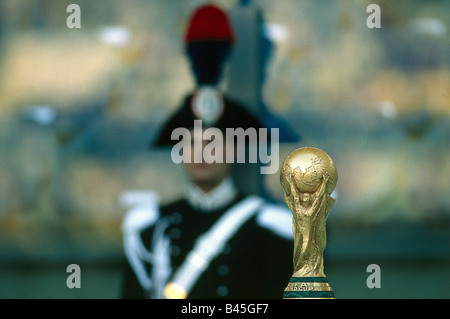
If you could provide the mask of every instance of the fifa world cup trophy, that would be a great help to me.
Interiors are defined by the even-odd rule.
[[[334,293],[324,273],[324,261],[323,254],[326,244],[326,219],[336,200],[330,196],[337,183],[337,170],[330,156],[318,148],[304,147],[295,150],[288,155],[282,165],[280,173],[280,181],[284,191],[284,199],[293,214],[293,230],[294,242],[293,265],[294,272],[283,294],[283,299],[316,298],[335,298]]]

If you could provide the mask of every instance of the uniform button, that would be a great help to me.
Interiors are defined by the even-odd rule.
[[[227,287],[222,285],[217,288],[216,292],[218,296],[223,297],[227,296],[229,291]]]
[[[176,228],[171,228],[173,229],[170,229],[168,234],[171,239],[174,240],[179,239],[181,237],[181,233],[180,229]]]
[[[171,213],[170,220],[172,224],[179,224],[181,223],[183,218],[181,214],[177,212],[172,214]]]
[[[220,265],[217,269],[218,274],[221,276],[225,276],[229,274],[229,267],[225,265]]]

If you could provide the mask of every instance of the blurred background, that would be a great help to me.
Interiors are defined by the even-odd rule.
[[[182,35],[190,14],[203,0],[76,0],[0,0],[0,298],[118,298],[123,260],[121,222],[131,199],[156,194],[162,202],[177,196],[185,179],[183,169],[170,161],[170,151],[148,151],[148,144],[163,122],[194,86],[183,48]],[[335,161],[339,175],[336,193],[337,201],[329,217],[325,272],[337,298],[450,298],[450,40],[450,1],[442,0],[322,0],[243,1],[223,0],[214,2],[233,13],[237,23],[254,25],[255,37],[249,39],[238,34],[239,52],[258,52],[244,65],[265,64],[253,80],[239,86],[242,92],[257,92],[245,102],[257,111],[263,106],[294,130],[302,140],[280,144],[280,163],[291,150],[301,146],[312,146],[324,149]],[[263,176],[262,182],[270,197],[283,201],[278,174]],[[81,289],[68,289],[66,284],[68,264],[78,264],[81,268]],[[373,3],[381,7],[381,28],[367,28],[367,6]],[[369,289],[366,284],[369,264],[378,264],[381,270],[381,288]],[[81,28],[68,28],[66,21],[71,13],[65,11],[72,2],[81,7]],[[239,58],[236,53],[223,88],[236,91],[233,76]],[[262,42],[251,42],[262,34],[271,49],[259,50]]]

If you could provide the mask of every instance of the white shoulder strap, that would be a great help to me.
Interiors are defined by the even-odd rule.
[[[172,281],[168,286],[176,286],[178,290],[183,290],[185,297],[189,293],[202,273],[208,268],[211,261],[221,252],[228,241],[240,228],[245,222],[255,214],[264,201],[260,198],[255,196],[249,196],[248,198],[234,206],[228,211],[204,234],[197,240],[195,246],[188,254],[184,262],[175,274]],[[166,295],[167,298],[171,298],[171,296]]]
[[[292,223],[292,212],[286,207],[280,205],[274,204],[266,204],[260,211],[256,219],[258,225],[264,228],[269,230],[278,236],[284,238],[288,240],[293,240]]]

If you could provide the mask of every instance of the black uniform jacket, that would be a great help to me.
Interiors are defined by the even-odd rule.
[[[288,233],[292,228],[290,211],[281,207],[273,210],[274,205],[269,205],[265,202],[245,221],[227,242],[198,278],[187,296],[188,299],[200,298],[204,299],[221,298],[234,299],[239,298],[254,299],[281,299],[285,288],[292,274],[292,262],[293,244],[292,235]],[[222,207],[208,211],[204,211],[193,207],[188,200],[183,199],[161,206],[158,221],[166,220],[163,228],[164,236],[170,244],[168,249],[169,263],[165,268],[168,272],[167,282],[170,282],[172,276],[183,263],[199,237],[213,227],[217,220],[231,208],[249,197],[242,194],[238,194]],[[126,261],[123,282],[122,298],[150,298],[157,296],[142,287],[131,264]],[[140,232],[139,239],[148,251],[152,251],[152,241],[156,241],[155,232],[157,222],[145,228]],[[143,262],[147,275],[152,279],[153,262]]]

